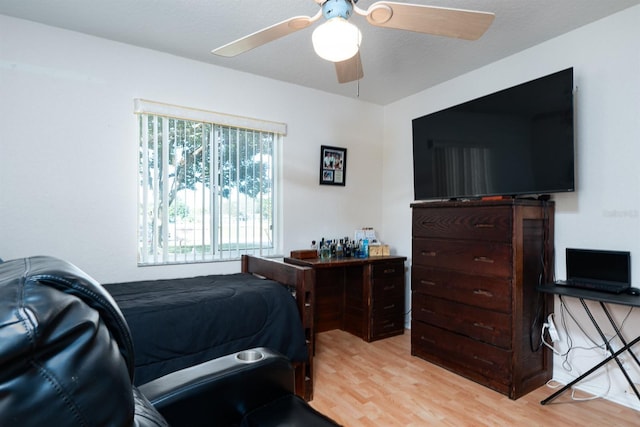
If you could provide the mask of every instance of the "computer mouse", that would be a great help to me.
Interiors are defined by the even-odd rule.
[[[630,295],[637,296],[639,296],[640,294],[640,290],[639,288],[631,287],[627,289],[626,293]]]

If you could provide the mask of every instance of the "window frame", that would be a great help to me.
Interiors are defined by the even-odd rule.
[[[134,112],[138,118],[138,159],[137,240],[138,266],[199,263],[238,260],[242,254],[279,257],[282,251],[282,144],[287,131],[286,124],[139,99],[134,99]],[[165,245],[158,254],[160,240],[170,242],[168,236],[170,224],[169,211],[173,206],[174,214],[178,208],[174,199],[169,209],[160,208],[168,198],[169,170],[173,167],[173,180],[179,179],[177,165],[171,165],[168,145],[173,141],[172,151],[175,159],[178,123],[184,122],[183,127],[201,125],[201,145],[198,149],[202,151],[202,180],[190,185],[201,186],[200,191],[203,195],[201,232],[203,241],[192,246],[192,255],[178,256],[177,246]],[[240,241],[240,223],[243,217],[238,205],[233,212],[231,194],[235,194],[237,204],[243,196],[246,209],[248,197],[252,199],[251,235],[247,235],[248,220],[246,216],[244,242]],[[219,163],[220,145],[226,150],[236,150],[235,168],[228,163]],[[235,235],[230,228],[228,248],[222,240],[223,227],[222,221],[224,215],[230,225],[235,224]],[[256,179],[255,159],[246,153],[242,156],[241,143],[245,149],[258,147],[259,162],[260,168]],[[270,171],[268,198],[256,197],[263,194],[263,180]],[[163,164],[150,166],[150,152],[160,159]],[[241,183],[254,186],[253,190],[238,191]],[[226,189],[226,195],[222,194],[221,186],[230,182],[236,183]],[[269,228],[266,235],[268,242],[263,241],[264,229],[263,219]],[[150,176],[149,171],[153,171],[150,187],[142,185]],[[263,218],[265,213],[263,204],[269,202],[267,218]],[[208,250],[205,236],[207,225],[210,241]],[[270,144],[271,154],[264,152],[264,144]],[[150,228],[148,217],[151,211],[154,225]],[[169,129],[169,124],[173,122],[173,140]],[[227,201],[228,212],[223,211],[225,197]],[[204,173],[206,157],[208,169],[208,176]],[[221,171],[230,175],[226,178],[221,178]],[[240,247],[254,242],[255,247]],[[271,167],[262,169],[267,160]],[[258,214],[254,204],[257,200],[259,207]],[[220,132],[229,132],[226,139]],[[179,157],[185,163],[189,157]],[[250,175],[246,165],[253,168]],[[162,131],[158,126],[159,119],[162,123]],[[205,198],[211,202],[205,207]],[[170,246],[174,255],[168,255]],[[231,141],[232,132],[237,139]],[[163,141],[158,143],[158,133]],[[255,227],[256,215],[259,226]],[[254,239],[259,234],[258,241],[248,239]],[[194,221],[193,231],[197,228]],[[158,174],[163,173],[162,180]]]

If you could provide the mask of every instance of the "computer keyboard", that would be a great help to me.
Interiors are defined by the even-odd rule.
[[[573,287],[598,291],[618,294],[622,293],[629,289],[629,285],[624,283],[592,281],[572,280],[564,281],[564,285]]]

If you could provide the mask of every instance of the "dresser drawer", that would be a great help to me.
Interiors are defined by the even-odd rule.
[[[511,313],[512,289],[512,283],[510,279],[490,277],[490,276],[471,275],[449,270],[443,270],[415,265],[413,265],[411,271],[411,291],[479,307],[486,309],[499,311],[505,313]]]
[[[413,265],[442,268],[459,271],[468,274],[480,274],[508,278],[512,276],[512,255],[511,246],[505,243],[432,239],[420,238],[413,238]]]
[[[480,382],[504,393],[508,391],[508,385],[511,380],[511,374],[510,363],[512,352],[478,341],[414,320],[411,329],[411,350],[412,354],[420,357],[444,367],[476,381]]]
[[[400,277],[404,275],[404,262],[384,262],[382,263],[375,263],[371,265],[371,275],[373,279],[388,277]]]
[[[372,283],[372,297],[374,304],[378,301],[384,301],[390,299],[397,299],[404,295],[404,277],[398,278],[373,279]]]
[[[458,207],[426,208],[413,208],[413,237],[424,237],[480,240],[510,242],[512,234],[512,211],[510,206],[502,207],[474,207],[470,208]]]
[[[508,350],[511,348],[511,316],[507,314],[457,303],[414,292],[412,296],[412,304],[414,308],[412,315],[414,319],[444,329]]]
[[[371,313],[372,317],[382,317],[388,315],[398,314],[403,315],[404,311],[404,295],[399,294],[390,298],[380,299],[374,300],[371,308]]]
[[[371,340],[381,339],[390,336],[400,335],[404,333],[404,317],[402,311],[398,314],[383,316],[376,316],[371,319]]]
[[[403,319],[404,315],[405,292],[404,291],[404,278],[389,278],[382,280],[376,280],[373,285],[371,307],[371,315],[373,319],[379,319],[388,316],[396,316]]]

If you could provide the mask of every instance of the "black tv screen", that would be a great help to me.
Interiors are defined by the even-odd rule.
[[[413,140],[414,200],[477,198],[491,196],[546,195],[550,193],[574,191],[573,69],[570,68],[412,120]]]

